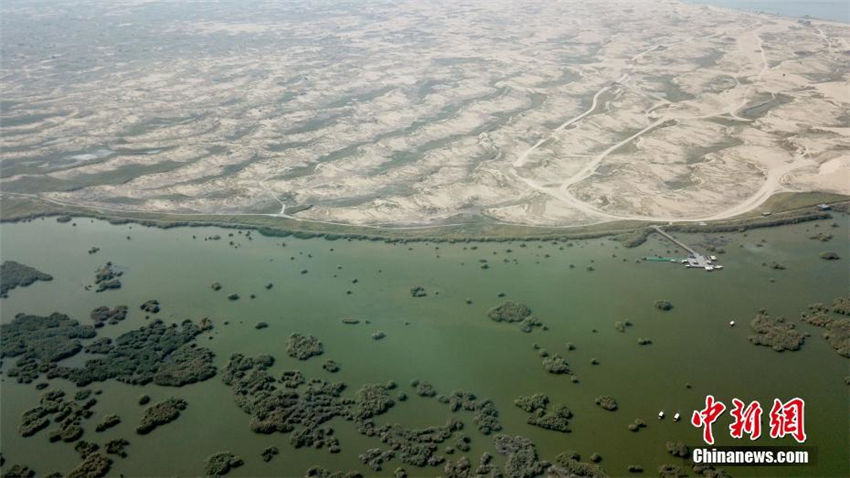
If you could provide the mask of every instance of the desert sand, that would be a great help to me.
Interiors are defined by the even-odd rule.
[[[455,223],[480,219],[529,225],[572,226],[624,219],[700,221],[727,218],[756,209],[776,191],[850,192],[850,24],[790,19],[670,1],[516,2],[497,0],[375,3],[354,10],[331,4],[289,2],[275,6],[260,18],[225,4],[195,12],[175,1],[172,14],[155,18],[144,2],[88,3],[74,6],[75,23],[67,24],[65,6],[45,8],[15,3],[6,6],[8,49],[0,83],[4,94],[0,127],[1,190],[102,210],[210,214],[266,214],[343,224],[413,226]]]

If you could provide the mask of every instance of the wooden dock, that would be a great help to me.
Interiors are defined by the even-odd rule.
[[[688,253],[688,257],[682,261],[689,268],[699,268],[708,271],[723,269],[723,266],[715,263],[716,257],[712,256],[707,256],[700,253],[686,244],[680,241],[668,233],[664,231],[658,226],[650,226],[663,237],[667,239]]]
[[[668,233],[664,231],[658,226],[652,225],[654,226],[649,226],[661,235],[669,240],[687,252],[692,256],[697,257],[702,255],[686,244],[678,240],[674,237]]]

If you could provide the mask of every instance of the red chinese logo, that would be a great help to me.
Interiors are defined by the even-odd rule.
[[[775,398],[770,413],[770,434],[771,438],[780,438],[790,434],[799,444],[805,442],[806,438],[804,427],[804,401],[799,398],[794,398],[784,403]]]
[[[750,436],[750,440],[757,440],[761,435],[761,427],[762,407],[758,402],[752,401],[744,410],[744,402],[736,398],[733,401],[734,408],[730,412],[735,420],[729,427],[731,436],[738,439],[742,438],[743,434],[746,433]]]
[[[725,411],[726,407],[722,402],[716,401],[712,395],[706,395],[705,408],[700,411],[694,411],[691,420],[692,425],[696,427],[703,427],[703,438],[706,443],[710,445],[714,443],[714,439],[712,431],[712,425],[719,417]]]
[[[769,434],[772,439],[782,438],[789,434],[799,443],[804,443],[807,437],[804,426],[804,412],[805,404],[803,399],[796,397],[784,402],[775,398],[769,413]],[[731,438],[740,439],[747,433],[750,440],[756,440],[762,435],[762,421],[763,409],[759,402],[753,400],[748,404],[736,397],[732,401],[733,407],[730,412],[734,420],[729,426]],[[726,405],[722,402],[715,399],[713,395],[707,395],[705,401],[705,408],[693,412],[690,423],[695,427],[703,429],[703,439],[707,445],[714,445],[712,425],[726,411]]]

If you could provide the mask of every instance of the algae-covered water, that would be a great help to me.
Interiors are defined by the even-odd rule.
[[[749,323],[760,308],[795,320],[810,302],[829,302],[848,293],[848,220],[842,215],[834,220],[724,235],[676,235],[690,244],[722,241],[724,270],[710,273],[639,260],[648,255],[682,255],[657,237],[631,250],[610,239],[552,242],[425,243],[389,244],[381,242],[267,237],[218,228],[155,229],[75,218],[74,225],[49,219],[0,226],[0,255],[50,273],[55,280],[15,289],[0,304],[3,324],[19,313],[43,315],[58,311],[89,325],[89,311],[98,306],[129,305],[127,320],[98,330],[100,336],[116,336],[149,322],[138,305],[155,297],[163,307],[157,317],[169,322],[210,317],[215,329],[198,337],[199,344],[214,350],[218,367],[224,367],[232,353],[274,355],[273,375],[295,368],[307,375],[347,383],[349,395],[363,384],[395,381],[411,397],[374,421],[417,427],[442,424],[455,414],[433,398],[417,397],[409,383],[414,379],[430,381],[440,394],[464,389],[496,403],[504,433],[531,438],[541,458],[552,460],[561,450],[577,450],[585,460],[594,452],[601,454],[601,465],[611,476],[627,475],[627,465],[641,465],[651,477],[661,463],[688,465],[665,450],[669,439],[699,446],[702,433],[687,422],[709,393],[730,405],[732,398],[759,400],[767,410],[774,399],[805,398],[807,445],[816,447],[816,465],[789,467],[725,467],[734,476],[849,476],[848,363],[821,338],[821,330],[801,322],[797,327],[811,333],[800,351],[780,353],[748,343]],[[102,392],[82,439],[101,443],[120,436],[130,441],[127,458],[114,457],[110,474],[134,476],[189,476],[202,474],[207,455],[228,450],[243,458],[245,465],[230,472],[234,476],[302,476],[312,464],[331,470],[390,475],[400,463],[391,460],[379,474],[359,462],[357,454],[382,445],[378,438],[361,435],[350,421],[331,421],[343,452],[292,448],[287,434],[256,435],[249,428],[250,416],[238,408],[220,373],[212,379],[185,387],[131,386],[113,380],[89,386]],[[22,412],[37,405],[40,394],[34,384],[22,385],[4,374],[16,359],[4,359],[0,389],[1,447],[5,471],[13,464],[27,465],[41,474],[70,471],[81,461],[72,443],[49,443],[46,430],[26,439],[16,432]],[[527,425],[527,414],[512,404],[518,396],[545,392],[553,402],[566,404],[574,413],[569,434]],[[136,402],[141,394],[149,394],[155,402],[172,396],[186,399],[188,406],[178,419],[142,437],[134,432],[145,409]],[[527,304],[548,329],[523,333],[516,324],[496,323],[487,317],[488,310],[507,299]],[[285,340],[293,332],[316,335],[324,345],[324,355],[302,362],[286,355]],[[98,293],[84,288],[107,260],[123,271],[122,288]],[[534,344],[565,357],[580,382],[545,372]],[[475,467],[483,451],[495,454],[492,437],[477,432],[469,415],[459,415],[471,440],[470,460]],[[728,437],[729,412],[714,425],[719,445],[742,444]],[[94,424],[110,412],[120,415],[122,423],[104,433],[94,433]],[[618,400],[619,409],[611,413],[595,405],[594,398],[605,393]],[[420,468],[403,466],[411,476],[443,475],[443,466]],[[260,459],[261,450],[274,444],[281,453],[268,463]],[[320,367],[327,358],[339,362],[341,370],[333,375]],[[829,249],[840,253],[842,260],[826,262],[817,255]],[[762,438],[755,445],[794,445],[794,441]],[[674,308],[666,313],[653,307],[658,298],[672,301]],[[817,231],[836,235],[829,243],[807,239]],[[626,427],[639,417],[649,425],[635,434]],[[76,386],[57,378],[50,385],[72,391]],[[427,297],[411,297],[413,286],[425,287]],[[615,321],[631,321],[625,333],[615,330]],[[65,362],[81,365],[85,358],[76,355]],[[638,337],[651,338],[652,345],[637,345]],[[343,317],[361,320],[357,325],[342,324]],[[677,423],[669,419],[678,410],[685,418]],[[387,334],[381,341],[371,338],[377,330]],[[224,287],[218,292],[209,287],[216,280]],[[239,293],[240,301],[226,300],[230,293]],[[253,327],[260,320],[269,324],[264,330]],[[669,418],[659,421],[655,417],[663,409]],[[776,261],[784,270],[762,266]],[[445,456],[455,461],[462,453]]]

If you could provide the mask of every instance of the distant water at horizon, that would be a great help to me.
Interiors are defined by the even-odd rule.
[[[850,23],[850,0],[719,0],[682,0],[686,3],[697,4],[704,4],[749,11],[759,11],[782,16],[799,18],[810,17],[818,19]]]

